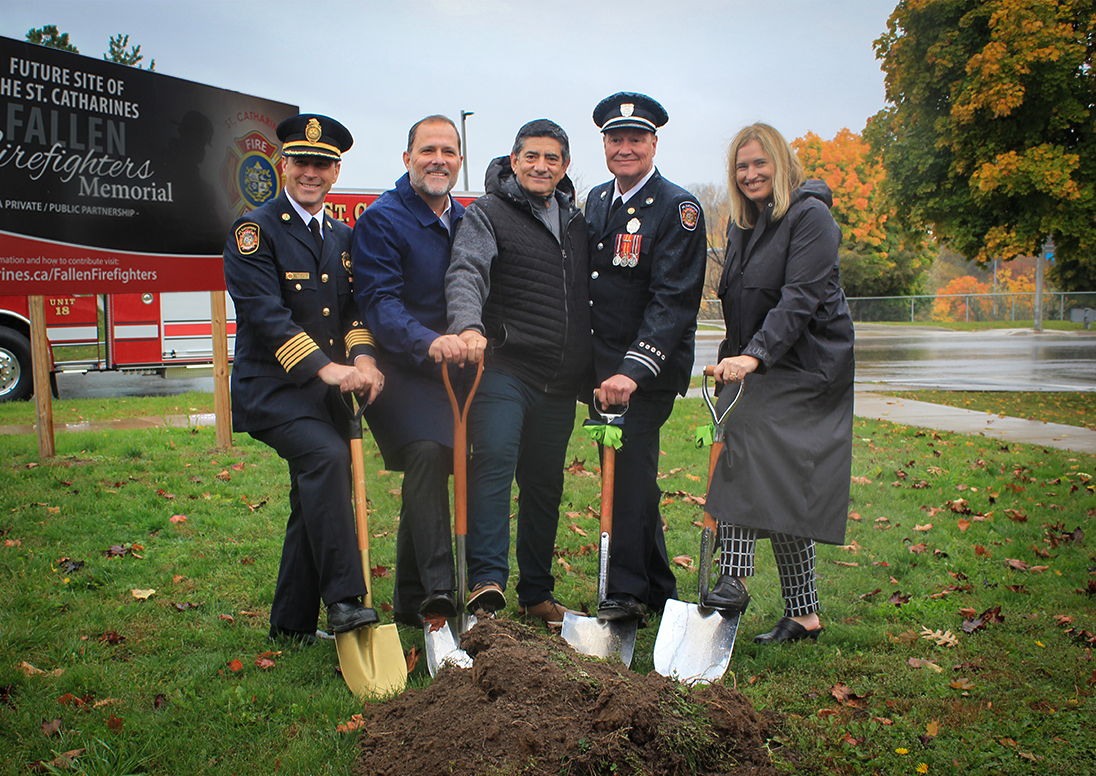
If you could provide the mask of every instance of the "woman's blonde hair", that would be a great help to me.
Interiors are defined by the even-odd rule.
[[[736,161],[740,149],[752,141],[758,141],[773,170],[772,181],[774,202],[772,220],[777,221],[785,215],[790,205],[792,192],[803,183],[805,175],[799,159],[782,135],[772,126],[762,123],[755,123],[740,130],[733,139],[728,152],[728,173],[729,195],[732,222],[744,229],[752,229],[756,224],[759,209],[739,188],[736,177]]]

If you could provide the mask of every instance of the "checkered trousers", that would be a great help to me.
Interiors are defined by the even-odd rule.
[[[785,602],[785,617],[801,617],[819,610],[815,570],[815,541],[782,533],[768,532],[779,574],[782,595]],[[754,573],[757,530],[721,522],[719,528],[720,550],[720,573],[734,577],[752,577]]]

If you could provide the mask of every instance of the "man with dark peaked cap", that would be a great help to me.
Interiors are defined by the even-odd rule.
[[[383,377],[376,368],[373,338],[359,319],[353,298],[350,253],[351,228],[325,215],[324,199],[339,175],[341,156],[354,142],[345,126],[327,116],[303,114],[284,120],[276,130],[282,145],[285,188],[275,199],[236,221],[224,249],[225,277],[237,313],[237,331],[231,379],[233,426],[273,448],[288,463],[291,480],[289,517],[271,613],[270,638],[284,637],[308,643],[315,639],[319,603],[327,604],[327,629],[334,633],[347,632],[378,621],[377,613],[358,599],[366,590],[356,536],[352,500],[349,437],[353,391],[364,401],[373,400],[383,387]]]
[[[614,518],[607,599],[598,603],[599,620],[644,620],[649,611],[661,611],[667,599],[676,596],[676,582],[667,557],[659,507],[661,492],[657,484],[660,430],[673,409],[676,394],[686,392],[693,361],[695,330],[706,264],[706,238],[703,214],[695,196],[662,177],[654,165],[658,129],[668,121],[668,113],[658,102],[640,93],[619,92],[598,103],[592,118],[602,132],[607,165],[614,179],[591,190],[586,202],[586,217],[589,228],[589,284],[593,337],[595,384],[602,407],[628,405],[623,428],[623,445],[616,454]]]

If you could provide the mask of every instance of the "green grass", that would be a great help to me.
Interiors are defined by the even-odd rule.
[[[1096,392],[1013,392],[941,391],[925,390],[921,391],[884,391],[888,395],[906,399],[929,402],[1013,417],[1065,424],[1096,430]]]
[[[265,638],[287,507],[288,483],[283,463],[264,446],[237,434],[232,451],[215,451],[213,430],[158,429],[138,432],[104,431],[57,434],[57,458],[39,462],[35,436],[0,436],[0,543],[0,739],[0,774],[24,774],[29,764],[81,748],[74,773],[349,773],[357,751],[357,737],[335,729],[361,710],[338,677],[333,644],[281,648],[269,670],[254,663],[270,646]],[[1096,632],[1093,456],[857,420],[848,547],[820,547],[819,568],[825,632],[819,642],[761,649],[750,637],[771,627],[783,609],[770,551],[764,541],[727,680],[778,720],[770,746],[780,767],[790,773],[911,774],[923,763],[928,773],[1081,773],[1096,770],[1095,662],[1076,632]],[[596,606],[597,449],[576,429],[567,460],[584,463],[568,475],[557,542],[557,596],[570,606]],[[685,497],[704,495],[708,453],[692,446],[693,429],[708,418],[700,400],[683,400],[664,430],[661,468],[670,556],[698,556],[700,508]],[[372,507],[372,564],[392,568],[400,474],[385,472],[367,437],[367,487]],[[176,414],[200,405],[193,396],[162,399],[88,400],[81,414]],[[639,634],[633,669],[648,673],[658,620]],[[962,633],[965,608],[980,613],[999,606],[1003,619],[971,634]],[[680,594],[695,601],[696,573],[679,567]],[[922,628],[955,634],[951,648],[920,638]],[[376,597],[391,600],[392,575],[376,578]],[[405,648],[422,645],[422,634],[401,628]],[[430,682],[422,660],[411,677],[415,687]],[[840,702],[831,692],[843,684],[856,696]],[[25,675],[22,662],[59,675]],[[47,736],[42,724],[60,718],[60,731]],[[141,602],[130,591],[151,588],[157,592]],[[1063,539],[1077,528],[1085,534],[1078,544]],[[111,546],[130,548],[123,556],[108,557]],[[939,668],[911,666],[911,659],[930,661]]]
[[[902,327],[924,327],[943,328],[958,331],[981,331],[995,329],[1034,329],[1034,320],[1022,320],[962,321],[941,321],[937,320],[919,321],[869,321],[857,322],[858,325],[880,325]],[[1083,324],[1060,320],[1043,319],[1043,331],[1074,331],[1086,334],[1096,334],[1096,330],[1091,329],[1086,330]]]
[[[97,398],[54,400],[52,406],[55,423],[68,423],[82,421],[99,421],[112,419],[174,416],[213,412],[214,394],[206,392],[190,392],[167,396],[127,398]],[[0,426],[32,424],[36,422],[36,403],[32,401],[0,402]]]

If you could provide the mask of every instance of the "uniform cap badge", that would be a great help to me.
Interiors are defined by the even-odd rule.
[[[315,118],[310,118],[306,125],[305,132],[305,137],[309,142],[314,143],[318,141],[322,135],[322,130],[319,121]]]
[[[633,103],[622,103],[620,106],[620,112],[621,116],[625,118],[629,118],[633,115],[635,107]]]

